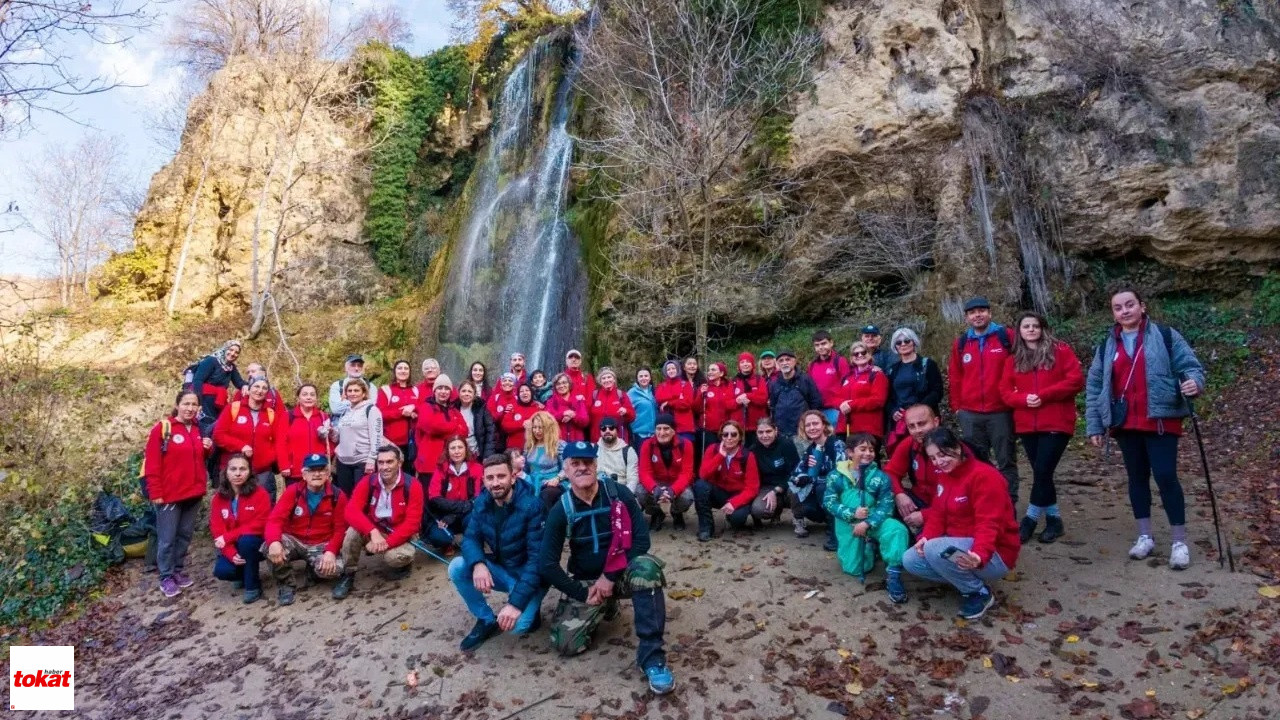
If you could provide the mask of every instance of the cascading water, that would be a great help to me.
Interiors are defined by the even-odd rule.
[[[505,358],[515,350],[525,353],[528,367],[555,369],[564,352],[582,342],[586,276],[577,242],[563,219],[574,142],[567,129],[572,104],[576,57],[565,59],[561,45],[544,40],[537,42],[512,70],[501,93],[486,157],[477,167],[470,214],[455,247],[447,285],[445,314],[441,324],[440,355],[446,369],[460,371],[477,358],[495,368],[505,368]],[[560,75],[548,113],[543,111],[539,79]],[[545,116],[545,135],[538,137],[538,125]]]

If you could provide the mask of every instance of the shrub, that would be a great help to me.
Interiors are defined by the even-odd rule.
[[[132,250],[114,254],[97,270],[96,288],[98,297],[112,297],[126,303],[159,300],[167,291],[167,283],[161,269],[161,258],[147,246],[139,246]]]

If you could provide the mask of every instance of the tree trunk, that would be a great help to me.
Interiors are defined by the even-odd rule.
[[[265,322],[266,300],[271,291],[278,258],[280,243],[289,209],[290,195],[291,189],[298,179],[293,177],[297,154],[291,150],[288,163],[284,174],[283,187],[278,218],[273,237],[269,267],[267,272],[261,297],[257,298],[253,322],[248,335],[248,339],[253,340],[257,338]]]
[[[262,299],[259,289],[259,270],[260,230],[263,216],[269,195],[269,191],[276,172],[279,157],[278,152],[272,155],[266,176],[264,180],[255,211],[251,237],[251,285],[252,309],[255,315],[260,311]]]
[[[702,242],[698,275],[695,326],[695,353],[699,360],[700,366],[705,367],[707,360],[708,342],[709,296],[708,287],[710,279],[708,275],[709,270],[712,226],[712,206],[706,179],[700,180],[700,197],[703,213]]]
[[[209,142],[202,160],[200,173],[189,210],[188,221],[183,240],[175,273],[175,278],[167,304],[166,311],[170,316],[174,313],[180,291],[185,265],[194,231],[199,203],[212,160],[212,149],[220,135],[223,126],[216,105],[213,112]]]

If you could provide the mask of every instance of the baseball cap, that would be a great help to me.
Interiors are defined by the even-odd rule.
[[[860,330],[860,334],[867,335],[881,335],[881,333],[877,326],[872,324],[868,324]]]
[[[599,427],[602,430],[608,428],[617,428],[618,424],[616,419],[611,417],[606,417],[600,420]]]
[[[349,355],[345,358],[347,363],[364,363],[364,359],[361,354],[354,353]]]
[[[788,356],[793,358],[797,357],[794,351],[788,348],[784,348],[778,352],[777,357],[786,357]]]
[[[595,459],[597,456],[597,450],[594,444],[583,441],[577,441],[567,444],[563,452],[563,458],[568,459],[572,459],[576,458],[583,459]]]
[[[975,296],[966,302],[964,308],[964,312],[979,308],[990,308],[990,304],[986,297],[980,296]]]
[[[777,353],[772,350],[765,350],[760,353],[760,359],[769,358],[777,358]]]
[[[326,456],[318,453],[313,453],[305,457],[302,463],[303,469],[317,469],[326,468],[330,465]]]

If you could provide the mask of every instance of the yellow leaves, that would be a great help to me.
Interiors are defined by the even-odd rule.
[[[865,690],[861,682],[855,680],[845,686],[845,690],[851,695],[858,696]]]
[[[1280,598],[1280,585],[1273,585],[1271,586],[1263,586],[1258,588],[1258,593],[1264,597],[1271,599],[1275,599]]]
[[[400,626],[400,630],[403,631],[407,631],[409,627],[408,623],[401,623]]]
[[[850,658],[852,656],[852,652],[850,650],[843,648],[837,649],[837,653],[841,658],[846,659]]]
[[[1240,691],[1240,685],[1236,683],[1229,683],[1221,686],[1221,691],[1223,695],[1229,697],[1238,694]]]
[[[1206,710],[1202,708],[1195,708],[1186,711],[1185,715],[1188,720],[1199,720],[1206,714]]]
[[[1081,688],[1087,690],[1093,690],[1099,688],[1099,683],[1092,681],[1085,680],[1081,680],[1080,685]]]
[[[1020,682],[1020,678],[1016,676],[1012,675],[1006,675],[1006,680],[1012,683],[1016,684]]]
[[[994,667],[992,659],[988,656],[984,656],[982,662],[984,669],[990,669]]]
[[[695,598],[699,598],[704,596],[705,590],[699,588],[695,588],[690,591],[690,595]]]
[[[1152,698],[1156,697],[1156,691],[1153,689],[1147,689],[1144,694],[1147,698]]]
[[[675,600],[680,600],[692,598],[702,598],[705,594],[705,590],[700,588],[693,588],[688,590],[680,589],[672,590],[668,592],[668,598]]]
[[[1068,636],[1065,641],[1068,643],[1078,643],[1080,640],[1079,636],[1073,634]]]

